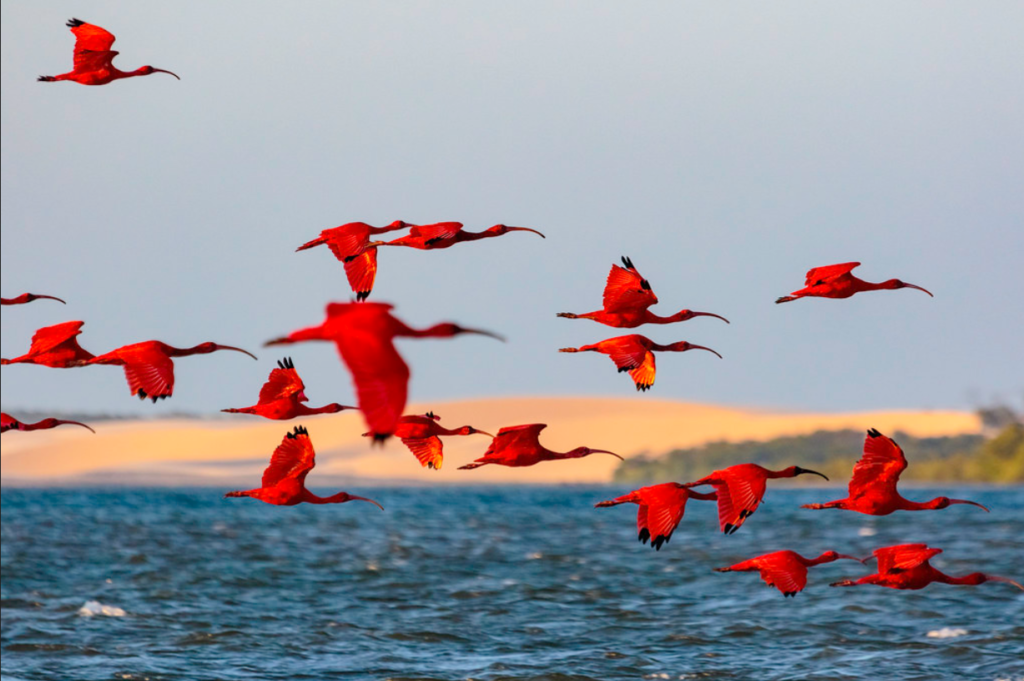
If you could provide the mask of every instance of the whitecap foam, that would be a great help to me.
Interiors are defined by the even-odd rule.
[[[98,616],[119,617],[123,617],[127,615],[126,611],[118,607],[103,604],[98,601],[93,600],[87,602],[77,611],[80,616],[89,617]]]
[[[966,629],[945,627],[940,629],[927,632],[927,638],[935,638],[942,639],[959,637],[969,633]]]
[[[872,527],[867,526],[861,527],[858,531],[858,536],[865,537],[869,537],[877,535],[877,530]]]

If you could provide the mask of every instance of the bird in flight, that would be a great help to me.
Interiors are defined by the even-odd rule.
[[[767,586],[776,588],[786,597],[793,597],[807,586],[807,568],[843,559],[853,560],[863,563],[862,559],[828,550],[814,559],[806,558],[794,551],[784,550],[758,556],[727,567],[715,568],[715,572],[757,571]]]
[[[154,402],[172,396],[174,387],[174,369],[173,358],[201,354],[207,354],[221,350],[236,351],[257,359],[252,353],[236,347],[207,342],[188,348],[177,348],[155,340],[151,340],[124,346],[89,360],[87,364],[112,365],[122,366],[132,395],[138,396],[140,400],[150,399]]]
[[[638,505],[637,518],[638,540],[644,544],[649,540],[652,548],[659,551],[663,544],[668,543],[674,531],[683,517],[687,501],[691,498],[701,500],[715,500],[717,496],[716,492],[703,493],[688,489],[677,483],[671,482],[641,488],[614,499],[597,503],[596,508],[610,507],[625,503],[633,503]]]
[[[371,242],[368,246],[404,246],[424,250],[444,249],[459,243],[501,236],[512,231],[525,231],[534,233],[546,238],[541,232],[529,228],[508,226],[501,224],[495,225],[481,232],[469,232],[463,230],[463,224],[458,222],[442,222],[428,225],[413,226],[409,234],[391,241],[383,241]]]
[[[717,493],[719,520],[721,531],[726,534],[735,533],[754,512],[763,500],[768,479],[791,478],[803,474],[815,474],[828,480],[827,476],[816,471],[794,466],[778,471],[773,471],[751,463],[733,465],[715,472],[696,481],[683,484],[687,488],[705,485],[713,485]]]
[[[542,430],[546,428],[546,424],[528,424],[500,429],[483,456],[472,463],[461,466],[460,469],[473,469],[489,464],[513,467],[531,466],[541,462],[580,458],[597,453],[608,454],[622,460],[622,456],[606,450],[593,449],[586,447],[578,447],[568,452],[556,452],[543,447],[539,442],[539,436]]]
[[[6,432],[10,430],[29,431],[54,428],[61,425],[77,425],[85,428],[94,433],[96,432],[88,425],[76,421],[51,418],[47,418],[34,423],[26,423],[20,421],[6,413],[0,413],[0,433]]]
[[[70,72],[54,76],[41,76],[37,79],[43,82],[72,81],[85,85],[105,85],[115,80],[158,73],[167,73],[180,80],[178,76],[172,72],[147,65],[126,73],[113,66],[112,61],[119,53],[111,49],[116,37],[101,27],[73,18],[66,23],[76,38],[74,50],[74,69]]]
[[[377,248],[368,246],[370,236],[413,227],[411,224],[398,220],[386,226],[377,228],[362,222],[354,222],[321,231],[320,236],[298,247],[297,252],[309,249],[326,244],[337,260],[342,261],[351,289],[356,295],[357,300],[365,300],[373,289],[377,267]]]
[[[709,351],[721,358],[719,353],[709,348],[682,341],[665,345],[661,345],[644,336],[637,334],[630,334],[609,339],[577,348],[563,348],[558,351],[566,354],[592,351],[608,355],[620,373],[628,372],[634,383],[637,391],[647,391],[652,387],[655,381],[656,368],[654,352],[659,351],[681,352],[696,349]]]
[[[93,354],[83,349],[77,342],[77,337],[81,332],[84,321],[71,321],[38,329],[32,337],[30,348],[26,354],[10,359],[0,359],[0,365],[23,363],[34,364],[57,368],[68,368],[86,365],[94,358]]]
[[[872,553],[877,560],[877,572],[854,580],[846,579],[829,584],[834,587],[845,587],[863,585],[873,585],[896,589],[919,590],[934,582],[953,585],[977,585],[987,582],[1000,582],[1010,584],[1024,591],[1024,586],[1013,580],[1007,578],[976,572],[960,577],[946,575],[929,564],[930,558],[942,552],[942,549],[930,548],[924,543],[890,546],[877,549]]]
[[[344,363],[351,374],[356,390],[359,407],[375,441],[380,442],[393,435],[406,404],[410,369],[394,347],[394,339],[400,337],[423,338],[448,338],[462,334],[478,334],[502,340],[501,336],[487,331],[465,328],[452,323],[439,323],[425,329],[413,329],[390,313],[394,307],[388,303],[332,303],[327,306],[325,321],[318,326],[306,328],[267,342],[266,347],[310,341],[329,341],[334,343]]]
[[[859,292],[881,290],[890,290],[910,288],[922,291],[933,297],[931,292],[917,285],[906,283],[898,279],[891,279],[878,283],[866,282],[853,275],[852,270],[861,265],[858,261],[813,268],[806,273],[805,288],[793,292],[787,296],[780,297],[774,302],[779,303],[789,302],[804,297],[820,297],[840,299],[848,298]]]
[[[38,294],[24,293],[12,298],[4,298],[0,297],[0,304],[1,306],[26,304],[35,300],[44,299],[54,300],[66,304],[64,300],[53,296]]]
[[[914,511],[943,509],[953,504],[969,504],[989,511],[986,507],[976,502],[945,497],[939,497],[927,502],[913,502],[902,497],[897,490],[898,479],[908,464],[902,449],[892,439],[871,428],[866,435],[861,459],[855,464],[852,477],[848,486],[848,498],[824,503],[806,504],[801,507],[811,509],[837,509],[848,510],[870,515],[883,516],[898,510]]]
[[[234,409],[223,409],[222,412],[252,414],[275,420],[287,420],[302,416],[332,413],[357,408],[334,403],[317,408],[310,408],[304,403],[308,401],[304,391],[305,385],[295,368],[291,357],[278,361],[278,368],[272,370],[268,379],[260,390],[258,403],[250,407]]]
[[[342,492],[326,497],[319,497],[305,488],[305,481],[308,474],[315,467],[315,452],[307,429],[298,425],[294,430],[286,434],[281,443],[273,453],[269,466],[264,470],[260,488],[243,491],[235,491],[226,493],[224,498],[254,498],[272,505],[294,506],[301,503],[320,504],[345,503],[349,501],[364,501],[375,505],[383,510],[382,506],[376,501]]]
[[[716,317],[728,323],[727,319],[719,315],[705,312],[697,312],[685,309],[666,317],[652,313],[647,308],[659,302],[648,280],[642,277],[628,257],[622,257],[623,266],[612,265],[603,294],[602,309],[584,314],[558,313],[556,317],[574,319],[589,319],[608,326],[619,328],[634,328],[643,324],[666,324],[685,321],[700,316]]]
[[[408,415],[400,418],[394,433],[414,455],[423,467],[436,470],[441,469],[443,462],[443,444],[439,436],[448,436],[481,434],[494,438],[491,434],[468,425],[455,429],[447,429],[438,424],[440,417],[432,412],[421,415]],[[372,436],[372,433],[364,433],[364,436]]]

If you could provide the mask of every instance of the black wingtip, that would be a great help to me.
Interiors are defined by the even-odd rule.
[[[70,28],[75,28],[79,26],[84,25],[86,22],[76,18],[71,18],[66,22],[66,26]]]
[[[646,544],[650,537],[649,529],[644,528],[639,532],[638,540],[642,543]]]
[[[874,428],[872,428],[867,431],[867,435],[872,438],[882,437],[882,436],[881,432]]]
[[[300,426],[296,426],[294,430],[286,435],[287,438],[294,439],[300,436],[308,436],[308,430],[304,426],[298,425]]]
[[[621,260],[624,266],[628,269],[634,269],[634,266],[630,258],[626,256],[621,256]]]

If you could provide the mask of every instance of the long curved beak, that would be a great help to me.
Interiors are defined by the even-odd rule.
[[[502,342],[506,342],[506,339],[502,336],[498,334],[488,331],[476,329],[467,329],[462,329],[463,333],[468,333],[487,336],[493,338]]]
[[[483,434],[488,436],[492,438],[496,437],[492,434],[478,429],[473,429],[476,431],[472,434]]]
[[[988,581],[994,581],[998,582],[1011,584],[1019,589],[1024,590],[1024,586],[1017,582],[1011,579],[1003,577],[985,575]]]
[[[814,474],[820,476],[826,480],[830,480],[827,476],[819,472],[813,470],[807,469],[799,468],[799,474]]]
[[[603,453],[611,455],[621,460],[624,460],[623,457],[613,452],[605,450],[599,450],[595,449],[590,451],[590,454],[597,453]]]
[[[367,502],[372,504],[376,506],[382,510],[384,510],[383,506],[374,500],[354,495],[349,495],[349,501],[355,500]]]
[[[931,292],[924,288],[916,285],[904,283],[904,287],[911,288],[922,291],[928,294],[929,296],[934,297],[934,296]]]
[[[729,320],[719,315],[713,313],[699,312],[693,312],[690,314],[694,317],[701,316],[709,316],[717,318],[727,323],[730,323]]]
[[[255,355],[250,352],[243,349],[231,346],[217,345],[217,350],[227,350],[236,351],[247,355],[255,360],[259,359]]]
[[[526,231],[534,233],[542,237],[542,238],[546,238],[544,234],[536,230],[528,228],[516,227],[508,227],[506,231]]]
[[[702,346],[696,345],[691,344],[688,349],[698,349],[705,350],[711,352],[717,356],[722,360],[722,356],[716,351],[710,348]]]
[[[64,300],[54,296],[37,294],[33,294],[35,299],[48,299],[57,301],[63,304],[67,304]]]
[[[58,420],[56,421],[58,425],[68,424],[73,425],[77,425],[85,428],[89,430],[95,434],[95,430],[91,427],[83,423],[75,421],[67,420]]]
[[[987,512],[991,512],[988,508],[981,504],[976,502],[965,500],[954,499],[950,499],[950,504],[967,504],[975,506],[981,508]]]
[[[364,249],[368,250],[368,249],[380,246],[387,245],[392,245],[385,241],[372,241],[374,242],[369,242],[365,245]]]
[[[859,562],[863,564],[867,559],[863,559],[843,554],[838,554],[836,559],[846,559],[853,560]]]
[[[153,72],[161,72],[169,74],[175,77],[176,79],[181,80],[179,76],[171,71],[157,68],[153,68]]]

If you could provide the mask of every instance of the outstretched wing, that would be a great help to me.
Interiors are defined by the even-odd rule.
[[[898,545],[876,549],[872,554],[878,559],[878,573],[882,574],[894,572],[900,572],[914,568],[926,562],[933,556],[941,553],[943,549],[930,548],[924,543]]]
[[[267,381],[262,387],[259,394],[259,404],[265,404],[282,399],[286,399],[304,390],[304,384],[297,372],[287,358],[278,368],[272,370]]]
[[[371,292],[373,287],[377,270],[377,247],[371,247],[344,262],[344,267],[351,289],[356,294],[357,300],[365,300]]]
[[[368,242],[370,227],[364,223],[350,223],[334,228],[324,230],[321,234],[332,253],[339,260],[345,262],[361,253]]]
[[[442,222],[434,224],[415,226],[410,229],[410,236],[424,239],[424,243],[428,245],[453,238],[463,228],[463,224],[458,222]]]
[[[124,370],[132,396],[137,395],[142,399],[150,398],[155,403],[158,399],[170,397],[173,393],[174,381],[174,369],[172,359],[163,355],[159,355],[144,363],[125,363]]]
[[[627,311],[643,310],[658,302],[657,298],[654,294],[648,281],[642,277],[629,260],[624,258],[627,269],[613,264],[607,280],[603,295],[603,308],[608,313]]]
[[[542,430],[547,427],[546,424],[529,424],[520,426],[506,427],[500,429],[484,454],[484,458],[509,450],[513,451],[522,448],[533,448],[539,446],[539,436]]]
[[[861,262],[850,262],[813,268],[806,273],[805,286],[811,286],[823,281],[827,281],[848,274],[855,268],[860,266]]]
[[[725,484],[715,484],[718,500],[718,506],[720,529],[726,533],[733,533],[744,523],[747,518],[755,512],[764,496],[766,486],[764,478],[752,478],[740,475],[731,475],[726,472],[723,476]]]
[[[402,441],[420,462],[423,467],[429,468],[437,470],[441,469],[443,461],[443,445],[441,439],[435,436],[424,438],[402,438]]]
[[[647,391],[652,387],[655,381],[656,368],[655,363],[655,357],[653,352],[647,351],[640,366],[629,371],[629,373],[635,384],[638,391]]]
[[[368,328],[350,328],[349,332],[337,337],[335,341],[343,360],[351,373],[358,399],[358,404],[371,431],[377,437],[386,437],[394,433],[397,423],[405,408],[410,370],[395,348],[390,337],[379,333],[372,326]],[[359,306],[372,305],[364,303]]]
[[[270,462],[263,475],[261,485],[264,488],[274,487],[284,480],[290,478],[296,479],[299,483],[304,483],[305,477],[315,467],[315,453],[307,431],[303,426],[298,426],[284,437],[280,445],[275,449]]]
[[[74,71],[91,71],[110,66],[111,60],[119,53],[110,50],[115,40],[115,36],[101,27],[83,22],[77,19],[71,19],[66,23],[76,38],[74,50]]]
[[[607,340],[597,344],[600,351],[606,352],[617,368],[619,372],[630,372],[641,367],[644,363],[648,351],[642,344],[631,340],[634,336],[624,336]]]
[[[806,587],[807,579],[807,568],[789,553],[783,551],[762,556],[754,560],[762,579],[767,585],[775,587],[785,595],[794,595]]]
[[[643,488],[637,491],[642,502],[638,513],[638,531],[642,536],[645,528],[646,529],[653,547],[660,550],[662,544],[668,542],[683,517],[689,494],[688,490],[675,483],[666,483]]]
[[[873,489],[878,489],[889,494],[895,494],[899,477],[908,465],[902,449],[890,438],[883,435],[876,429],[869,429],[866,434],[862,458],[855,464],[852,476],[848,486],[849,496],[853,498]]]
[[[0,433],[17,428],[19,424],[17,420],[6,413],[0,413]]]
[[[38,329],[32,337],[30,349],[28,354],[34,355],[50,351],[66,341],[73,339],[81,333],[81,329],[84,324],[84,321],[70,321],[59,324]]]

